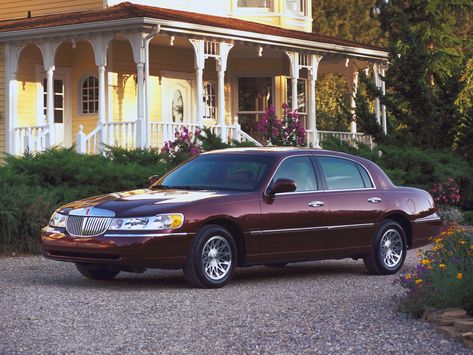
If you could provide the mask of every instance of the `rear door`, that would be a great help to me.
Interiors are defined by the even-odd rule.
[[[375,223],[387,208],[387,204],[383,192],[377,189],[367,169],[357,162],[346,158],[330,156],[317,156],[314,161],[319,168],[324,190],[324,199],[328,208],[325,221],[329,229],[326,248],[331,250],[342,249],[364,249],[370,247],[375,227]]]

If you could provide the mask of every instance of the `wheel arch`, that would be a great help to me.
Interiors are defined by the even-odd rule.
[[[401,225],[402,229],[403,228],[406,235],[407,241],[407,247],[409,248],[412,243],[412,228],[411,224],[409,220],[405,214],[401,212],[393,212],[393,213],[386,215],[383,220],[384,221],[389,219],[394,221]]]
[[[226,229],[230,232],[234,239],[237,246],[237,250],[238,260],[237,265],[240,266],[245,263],[245,243],[243,231],[237,223],[231,220],[222,218],[206,220],[203,226],[212,225],[217,225]]]

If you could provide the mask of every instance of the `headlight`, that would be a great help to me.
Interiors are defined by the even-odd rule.
[[[49,225],[52,227],[58,227],[65,228],[66,226],[67,216],[62,214],[58,213],[55,212],[52,216],[49,222]]]
[[[119,218],[114,219],[111,224],[108,230],[161,230],[174,229],[178,228],[182,226],[185,217],[181,214],[160,214],[160,215],[149,217]]]

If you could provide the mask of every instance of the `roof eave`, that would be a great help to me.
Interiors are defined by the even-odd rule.
[[[178,21],[174,21],[145,17],[136,17],[123,19],[90,22],[86,23],[47,27],[4,32],[0,33],[0,42],[20,40],[29,40],[46,36],[57,37],[97,32],[136,29],[146,25],[161,25],[161,31],[195,35],[249,42],[257,44],[274,45],[279,47],[303,49],[313,51],[343,54],[351,56],[384,61],[388,59],[388,53],[384,51],[353,46],[349,46],[298,39],[247,31],[237,30],[191,23]]]

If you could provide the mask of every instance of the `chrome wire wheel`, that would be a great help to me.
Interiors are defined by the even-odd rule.
[[[212,236],[205,244],[202,251],[202,263],[205,274],[210,279],[215,281],[223,279],[227,275],[231,268],[232,260],[232,253],[230,245],[224,237],[218,236]]]
[[[389,268],[394,268],[401,262],[403,255],[403,239],[399,231],[395,229],[388,229],[383,235],[380,242],[381,258],[382,262]]]

